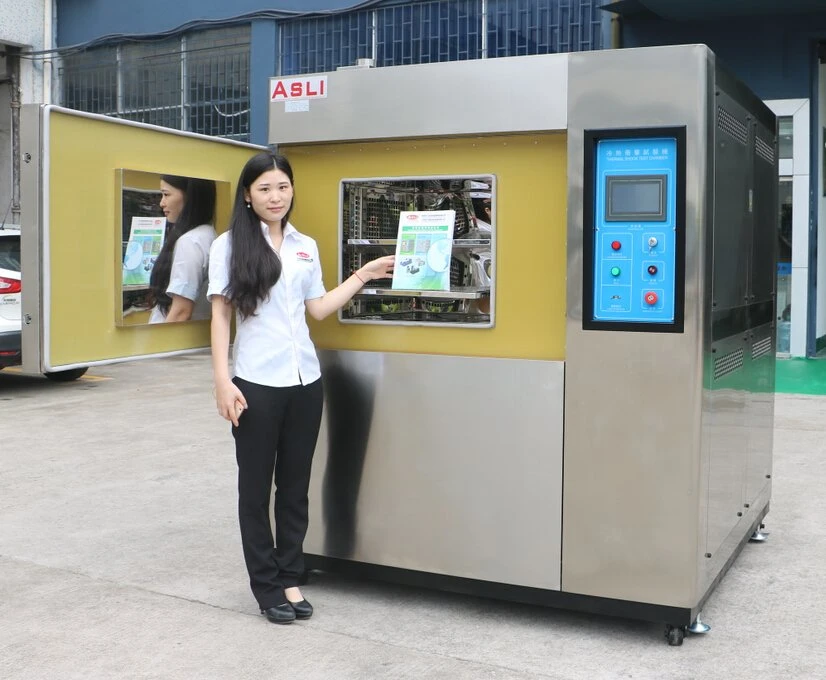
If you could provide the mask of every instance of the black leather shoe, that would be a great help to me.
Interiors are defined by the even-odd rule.
[[[294,611],[296,619],[309,619],[313,613],[313,607],[306,599],[296,602],[288,602]]]
[[[276,606],[264,609],[261,609],[261,614],[265,616],[270,622],[280,624],[288,624],[295,620],[297,617],[296,613],[293,608],[289,603],[285,603]]]

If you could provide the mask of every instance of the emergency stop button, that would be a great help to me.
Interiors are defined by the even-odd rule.
[[[616,240],[611,243],[611,247],[613,251],[618,251],[622,248],[622,243]]]
[[[655,292],[651,291],[644,294],[644,299],[647,304],[651,306],[656,305],[658,301],[658,296]]]

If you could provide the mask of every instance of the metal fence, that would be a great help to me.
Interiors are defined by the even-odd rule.
[[[420,2],[399,2],[381,7],[314,18],[281,20],[276,72],[281,76],[330,71],[368,57],[377,66],[385,66],[602,49],[601,4],[606,0],[427,0]],[[61,99],[63,106],[162,126],[245,141],[250,140],[250,24],[195,32],[164,40],[124,42],[116,46],[101,47],[64,56],[60,65]]]
[[[249,81],[250,27],[245,25],[233,28],[204,31],[156,42],[126,43],[113,47],[103,47],[64,57],[60,69],[62,104],[67,107],[156,125],[245,141],[249,140],[249,114],[250,104]]]
[[[326,17],[281,21],[278,64],[279,75],[291,75],[328,71],[355,64],[358,59],[371,58],[377,66],[385,66],[602,49],[602,17],[598,8],[605,0],[432,0],[424,2],[414,2]]]

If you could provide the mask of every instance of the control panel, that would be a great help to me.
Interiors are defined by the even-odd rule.
[[[621,324],[631,324],[630,330],[646,330],[645,325],[674,325],[678,318],[681,326],[682,286],[678,286],[678,277],[682,276],[680,237],[678,233],[678,185],[682,180],[680,165],[681,146],[676,136],[656,136],[595,137],[591,142],[592,162],[585,180],[593,184],[585,196],[591,203],[584,234],[586,255],[585,268],[586,322],[594,322],[594,327],[615,328]]]

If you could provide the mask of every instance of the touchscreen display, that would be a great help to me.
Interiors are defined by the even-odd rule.
[[[631,220],[650,221],[663,221],[665,217],[665,198],[666,180],[665,176],[647,177],[624,177],[608,176],[607,184],[606,221],[627,221]]]

